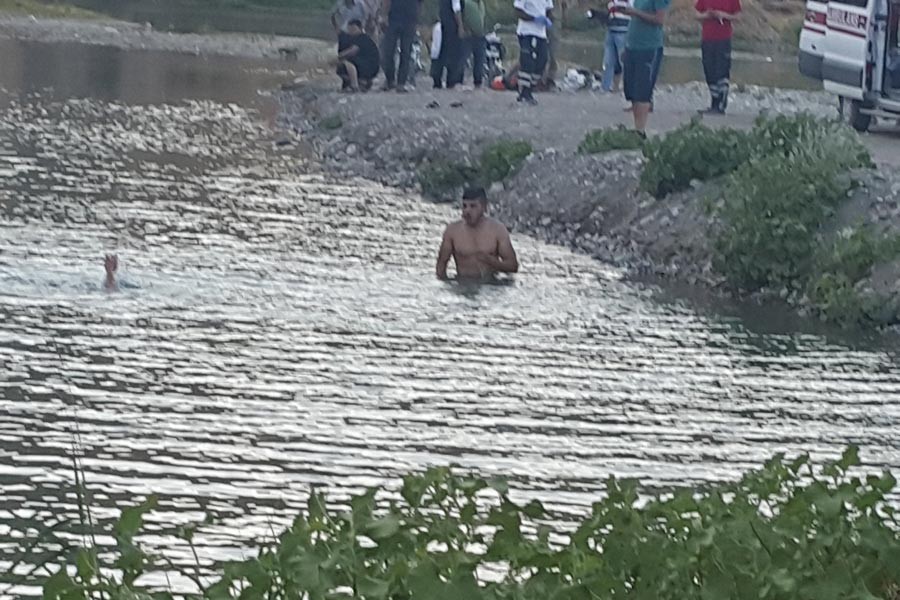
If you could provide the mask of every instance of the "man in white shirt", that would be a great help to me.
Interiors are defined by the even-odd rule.
[[[518,77],[519,94],[517,100],[535,106],[537,102],[533,95],[533,87],[541,78],[547,63],[548,55],[548,29],[553,26],[551,20],[553,4],[552,0],[514,0],[514,7],[519,18],[517,32],[520,48],[520,65]]]

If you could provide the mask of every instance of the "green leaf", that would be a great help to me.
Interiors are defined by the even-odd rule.
[[[795,589],[797,584],[796,580],[787,569],[779,569],[772,574],[771,579],[772,584],[784,593],[791,593]]]
[[[43,589],[43,596],[44,600],[57,600],[72,591],[80,589],[66,572],[65,567],[62,567],[55,573],[45,581]]]
[[[860,465],[859,452],[859,447],[852,445],[846,448],[837,464],[843,472],[847,472],[852,467]]]
[[[95,553],[82,548],[78,550],[76,557],[76,567],[78,575],[82,582],[90,584],[96,575],[96,566],[97,562]]]
[[[503,478],[497,477],[493,477],[488,480],[488,486],[496,491],[503,496],[507,495],[509,490],[508,482]]]
[[[415,475],[408,475],[403,478],[403,484],[401,490],[401,495],[411,508],[415,508],[419,507],[425,489],[427,484],[422,477]]]
[[[394,515],[387,515],[372,522],[365,530],[366,534],[374,540],[377,541],[392,537],[399,532],[401,525],[400,519]]]
[[[534,519],[538,519],[543,517],[547,514],[541,502],[535,499],[529,502],[523,509],[523,513],[530,518]]]
[[[223,579],[206,588],[203,596],[208,600],[233,600],[233,596],[231,593],[231,581],[227,579]]]
[[[357,591],[360,596],[369,599],[382,599],[386,597],[389,591],[389,582],[371,577],[363,576],[357,582]]]
[[[119,519],[114,526],[114,531],[117,538],[128,540],[132,539],[142,527],[143,521],[143,517],[148,513],[156,508],[158,504],[158,499],[156,495],[151,495],[143,502],[137,506],[124,509]]]

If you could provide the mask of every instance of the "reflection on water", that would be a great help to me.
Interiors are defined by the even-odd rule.
[[[234,558],[287,522],[304,501],[310,484],[323,484],[342,493],[433,464],[451,463],[512,477],[515,494],[541,498],[563,517],[585,511],[608,475],[635,476],[660,485],[727,479],[778,450],[833,455],[846,443],[858,443],[868,464],[900,467],[900,367],[882,350],[848,348],[807,333],[753,334],[737,319],[703,315],[680,303],[663,304],[601,263],[522,237],[514,238],[524,270],[510,286],[482,286],[466,294],[433,278],[434,248],[452,211],[363,181],[333,182],[289,151],[275,152],[256,109],[209,100],[140,101],[138,88],[100,83],[93,99],[68,99],[63,75],[49,82],[64,93],[31,94],[30,72],[0,82],[9,92],[0,117],[0,574],[14,557],[14,534],[77,513],[70,459],[76,441],[99,520],[115,517],[114,507],[151,491],[161,495],[162,514],[152,518],[150,547],[165,550],[174,561],[191,562],[170,529],[211,510],[219,519],[197,539],[203,560]],[[140,286],[110,295],[99,290],[106,252],[118,252],[125,277]],[[75,73],[84,59],[57,53],[60,74]],[[200,58],[180,68],[203,70]],[[37,60],[24,45],[24,63]],[[248,89],[229,92],[253,98]]]
[[[19,92],[40,92],[51,88],[57,97],[90,97],[133,104],[170,102],[185,99],[207,99],[253,106],[259,105],[259,90],[273,87],[291,75],[283,72],[275,72],[271,61],[255,60],[218,56],[190,57],[172,53],[152,51],[129,51],[86,44],[47,44],[0,38],[0,87]]]

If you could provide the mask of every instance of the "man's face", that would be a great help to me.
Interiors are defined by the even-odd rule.
[[[358,25],[354,24],[349,24],[347,27],[347,33],[353,36],[354,36],[358,35],[362,33],[362,30]]]
[[[468,226],[474,226],[480,221],[484,214],[485,208],[483,201],[476,199],[464,199],[462,202],[462,217]]]

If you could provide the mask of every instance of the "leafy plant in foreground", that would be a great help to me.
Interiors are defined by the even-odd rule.
[[[306,509],[278,539],[261,545],[256,558],[223,564],[201,594],[208,599],[521,600],[620,598],[667,600],[721,599],[788,600],[888,599],[900,580],[900,523],[887,497],[897,484],[891,473],[860,475],[857,449],[849,447],[840,459],[815,469],[805,455],[789,461],[780,454],[734,483],[651,494],[630,480],[607,479],[606,494],[575,529],[557,528],[539,501],[519,504],[511,500],[505,482],[455,474],[446,467],[404,477],[398,495],[373,487],[342,505],[331,505],[323,494],[312,492]],[[128,572],[115,577],[97,561],[105,554],[86,548],[69,564],[82,563],[75,578],[56,574],[45,583],[45,598],[157,598],[136,583],[147,561],[116,559]],[[151,501],[123,516],[117,531],[131,533]],[[127,544],[114,553],[130,552]]]

